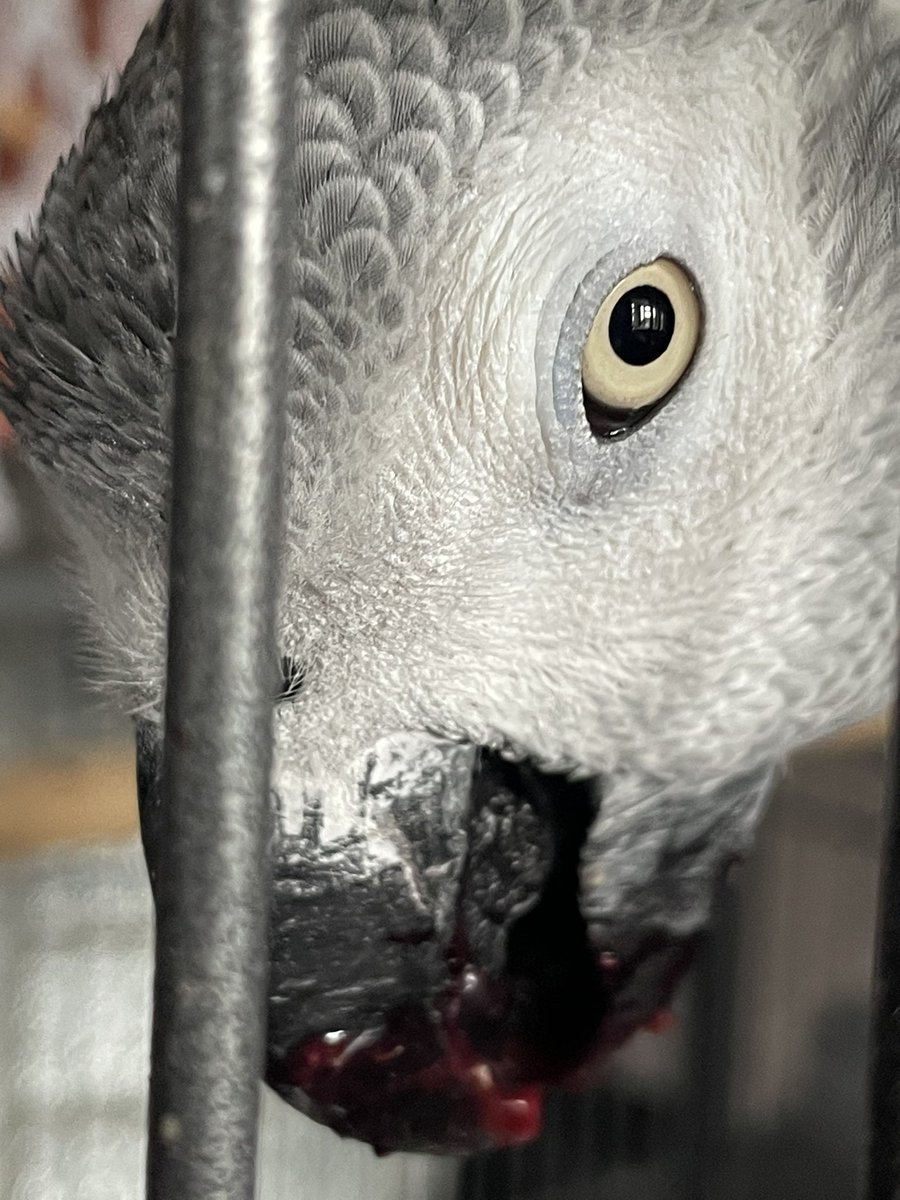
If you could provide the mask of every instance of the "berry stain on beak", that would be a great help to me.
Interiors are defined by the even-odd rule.
[[[460,1153],[525,1144],[540,1134],[544,1096],[548,1087],[582,1088],[597,1080],[611,1052],[638,1028],[658,1026],[670,993],[690,957],[690,946],[648,941],[626,960],[609,947],[594,949],[578,901],[578,866],[587,828],[596,811],[593,789],[481,751],[473,782],[468,854],[459,891],[455,931],[446,957],[447,983],[433,998],[397,1003],[369,1024],[309,1034],[269,1060],[268,1081],[290,1102],[342,1134],[370,1142],[381,1154],[396,1150]],[[517,836],[540,845],[544,871],[534,873],[524,890]],[[512,916],[491,904],[520,890]]]

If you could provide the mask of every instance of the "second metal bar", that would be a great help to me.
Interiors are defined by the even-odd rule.
[[[249,1200],[253,1196],[259,1081],[265,1050],[271,821],[268,801],[273,701],[277,688],[276,613],[288,359],[286,195],[290,80],[289,0],[196,0],[170,7],[169,19],[182,21],[183,139],[179,200],[179,316],[176,355],[168,677],[162,782],[165,822],[156,886],[157,948],[151,1075],[148,1193],[151,1200]]]
[[[873,1011],[870,1054],[869,1131],[869,1151],[866,1200],[900,1200],[900,707],[894,718],[886,789],[884,826],[882,833],[882,863],[880,902],[873,982]]]

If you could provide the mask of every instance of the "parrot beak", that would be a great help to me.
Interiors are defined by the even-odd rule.
[[[366,786],[373,834],[322,844],[320,815],[314,806],[298,835],[279,834],[276,845],[272,916],[267,1080],[289,1103],[344,1135],[367,1141],[381,1151],[463,1152],[528,1142],[540,1131],[542,1095],[547,1086],[581,1087],[595,1080],[610,1052],[636,1030],[657,1020],[690,957],[690,944],[651,937],[631,941],[628,950],[595,942],[580,906],[579,881],[586,835],[598,808],[596,785],[542,772],[526,762],[513,763],[484,748],[433,742],[426,753],[438,755],[440,770],[423,770],[409,759],[380,774],[371,769]],[[143,836],[152,880],[164,866],[158,789],[159,739],[154,727],[142,726],[138,737]],[[387,840],[397,855],[372,847]],[[411,769],[421,786],[409,791]]]

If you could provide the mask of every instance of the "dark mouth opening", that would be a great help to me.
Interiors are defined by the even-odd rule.
[[[579,901],[579,870],[582,847],[599,806],[593,786],[542,773],[526,763],[511,763],[493,755],[483,755],[473,793],[473,839],[462,890],[463,927],[481,959],[497,959],[499,981],[483,969],[462,993],[459,1020],[476,1050],[495,1066],[495,1070],[506,1083],[550,1082],[565,1075],[589,1050],[607,1001]],[[515,895],[517,888],[522,894],[512,914],[486,897]],[[488,932],[503,939],[500,952],[491,956],[484,945]],[[528,871],[529,850],[541,846],[541,867]],[[494,917],[493,929],[485,929]]]
[[[482,751],[473,782],[468,854],[460,888],[445,988],[428,1000],[396,1005],[364,1028],[323,1031],[303,1039],[269,1064],[268,1080],[291,1101],[342,1134],[370,1142],[379,1150],[467,1151],[527,1142],[540,1131],[543,1092],[547,1086],[579,1087],[595,1080],[610,1052],[663,1008],[688,959],[686,946],[649,939],[626,957],[593,943],[579,904],[579,864],[587,833],[597,811],[596,788]]]

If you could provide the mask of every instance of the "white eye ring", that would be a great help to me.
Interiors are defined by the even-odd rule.
[[[606,409],[604,425],[617,413],[622,414],[629,429],[634,428],[638,412],[655,406],[671,392],[688,370],[700,340],[702,325],[702,311],[694,283],[685,269],[671,259],[659,258],[632,271],[615,286],[600,306],[583,348],[581,366],[583,398],[589,421],[592,408]],[[670,333],[669,342],[650,362],[629,362],[614,348],[610,328],[616,306],[634,290],[650,288],[668,302]],[[609,436],[615,434],[612,428],[597,431]]]

